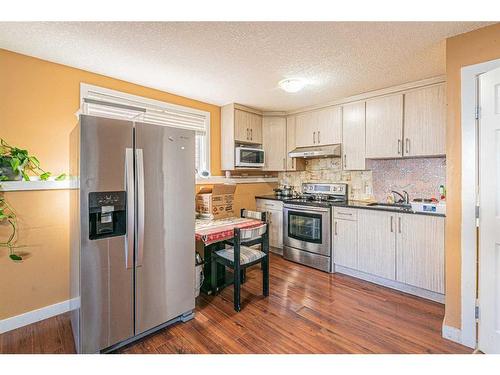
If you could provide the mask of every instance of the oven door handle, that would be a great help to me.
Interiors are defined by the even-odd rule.
[[[311,211],[318,212],[329,212],[329,208],[325,208],[310,206],[290,205],[284,205],[284,209],[292,209],[295,211],[304,212],[306,213]]]

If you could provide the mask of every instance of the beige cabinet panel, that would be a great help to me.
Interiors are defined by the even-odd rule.
[[[305,113],[301,113],[296,115],[296,119],[295,142],[297,147],[306,147],[316,145],[316,132],[314,129],[314,121],[317,116],[315,112],[307,112]]]
[[[343,164],[344,170],[365,170],[365,102],[357,102],[359,103],[345,104],[342,109],[342,135],[343,157]]]
[[[234,109],[234,137],[236,142],[262,144],[262,116],[252,113],[244,111],[239,109]]]
[[[445,155],[446,100],[445,84],[441,84],[411,91],[405,94],[404,103],[404,156],[422,156]]]
[[[235,141],[240,142],[248,142],[250,139],[250,134],[249,130],[250,124],[250,115],[248,112],[236,109],[234,111],[234,135]]]
[[[265,164],[264,169],[270,171],[282,171],[286,170],[287,153],[286,149],[287,131],[286,117],[263,117],[263,137],[262,141],[265,152]]]
[[[335,218],[333,224],[333,231],[334,235],[333,240],[333,254],[334,264],[354,269],[358,269],[358,253],[357,230],[357,221],[345,220]]]
[[[264,212],[268,213],[269,229],[269,242],[270,246],[278,248],[283,248],[283,203],[279,201],[268,200],[262,199],[256,199],[256,207],[257,211]]]
[[[342,108],[338,106],[322,109],[317,112],[317,123],[315,127],[316,132],[316,144],[322,145],[339,144],[342,142]]]
[[[286,136],[287,140],[286,145],[286,170],[291,171],[300,171],[305,169],[305,159],[295,158],[288,157],[288,153],[292,151],[297,147],[295,142],[296,140],[296,117],[297,116],[293,115],[286,118]]]
[[[266,212],[268,212],[269,218],[269,242],[270,246],[278,248],[283,248],[283,210],[270,210]]]
[[[397,281],[428,290],[439,293],[444,294],[444,218],[440,217],[417,215],[397,214]]]
[[[253,143],[258,144],[262,144],[263,138],[263,120],[262,116],[253,113],[249,113],[249,121],[250,141]]]
[[[366,158],[396,158],[402,156],[403,126],[403,95],[399,94],[368,100],[366,103]]]
[[[390,212],[370,210],[359,210],[358,215],[358,270],[388,279],[395,280],[396,276],[396,234],[395,236],[396,215]]]

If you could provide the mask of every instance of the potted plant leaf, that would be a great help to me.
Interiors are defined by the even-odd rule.
[[[37,176],[43,181],[47,180],[51,175],[51,173],[42,169],[39,161],[36,157],[29,154],[28,150],[9,145],[5,140],[0,138],[0,181],[17,181],[23,179],[26,181],[30,180],[29,174],[30,172]],[[66,176],[64,173],[55,178],[55,180],[63,180]]]
[[[23,257],[15,252],[17,237],[17,219],[15,214],[11,206],[6,202],[4,197],[0,197],[0,225],[6,224],[11,227],[11,231],[6,241],[0,240],[0,248],[4,247],[9,249],[9,258],[14,261],[21,261]]]

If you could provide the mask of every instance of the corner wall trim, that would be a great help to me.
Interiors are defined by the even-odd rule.
[[[1,320],[0,321],[0,334],[46,319],[54,316],[62,314],[70,310],[71,300],[67,300],[52,305],[46,306],[42,308],[34,310],[15,316]]]
[[[462,344],[462,331],[458,328],[453,327],[449,326],[443,324],[442,329],[442,337],[457,343]]]

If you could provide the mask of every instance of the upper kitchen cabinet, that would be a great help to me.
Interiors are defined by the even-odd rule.
[[[270,171],[283,171],[287,169],[287,122],[285,117],[267,116],[263,116],[263,146],[265,153],[265,162],[264,169]]]
[[[234,109],[234,138],[236,142],[244,143],[249,144],[262,144],[262,116],[254,113],[239,109]]]
[[[355,103],[346,104],[343,106],[342,123],[342,134],[343,156],[343,166],[344,170],[364,170],[365,168],[365,102],[357,102]]]
[[[366,105],[366,158],[397,158],[402,156],[403,150],[403,94],[399,94],[367,100]]]
[[[410,91],[405,94],[404,117],[404,156],[426,156],[445,155],[445,133],[446,111],[445,84],[440,84]]]
[[[254,110],[233,103],[221,107],[221,170],[235,170],[235,145],[239,144],[260,145],[263,143],[262,125],[262,116],[259,111]]]
[[[286,171],[299,171],[305,169],[305,159],[293,158],[289,157],[288,153],[292,151],[297,147],[296,142],[296,115],[286,116],[286,134],[287,138],[286,145]]]
[[[334,106],[318,110],[297,114],[296,117],[295,139],[296,147],[305,147],[338,144],[342,142],[342,110],[340,106]]]

